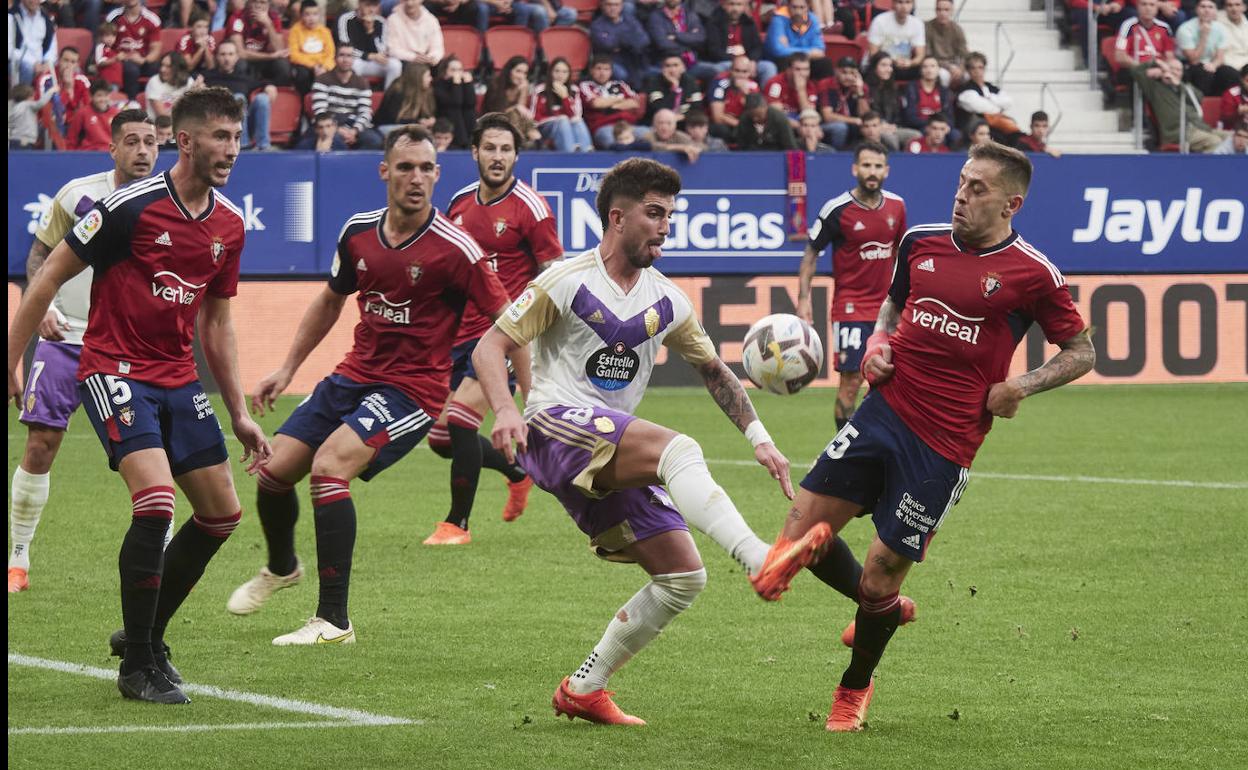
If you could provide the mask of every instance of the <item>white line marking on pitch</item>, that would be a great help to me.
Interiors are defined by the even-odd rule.
[[[1248,489],[1248,482],[1213,482],[1181,480],[1100,477],[1077,475],[1043,475],[983,472],[972,470],[970,476],[972,480],[977,478],[1045,482],[1156,486],[1211,489]],[[746,466],[758,465],[757,461],[749,460],[707,458],[707,463]]]
[[[422,724],[421,720],[412,720],[329,706],[310,702],[226,689],[213,686],[186,683],[180,688],[189,694],[235,701],[296,713],[325,717],[337,721],[298,723],[273,723],[115,727],[11,728],[8,734],[69,734],[135,732],[194,732],[219,730],[267,729],[271,727],[307,728],[317,726],[341,727]],[[9,652],[8,664],[42,669],[112,681],[117,677],[117,671],[68,662],[52,660]]]

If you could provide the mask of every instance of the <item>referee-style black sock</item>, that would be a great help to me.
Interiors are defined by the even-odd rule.
[[[451,507],[445,521],[466,530],[474,502],[483,461],[482,438],[476,429],[453,424],[448,426],[452,446],[451,479]]]
[[[131,524],[123,540],[118,560],[121,590],[122,612],[127,644],[121,668],[126,674],[154,663],[151,644],[153,623],[160,593],[164,551],[164,536],[173,515],[174,493],[172,487],[160,486],[144,489],[132,496],[133,515]]]
[[[858,603],[858,589],[863,569],[861,565],[856,559],[847,543],[838,534],[822,560],[809,566],[809,570],[822,581],[855,603]]]
[[[523,480],[527,474],[517,463],[508,463],[504,455],[492,446],[490,439],[478,433],[478,437],[482,454],[482,467],[499,472],[505,476],[509,482],[514,483]]]
[[[343,629],[349,626],[348,595],[354,543],[356,538],[356,514],[347,481],[327,476],[313,476],[311,480],[314,509],[320,589],[317,616]]]
[[[898,593],[894,593],[890,596],[877,601],[862,599],[856,614],[855,638],[850,665],[842,675],[841,686],[853,689],[862,689],[868,686],[886,646],[900,623],[901,610]]]
[[[241,511],[231,517],[213,520],[203,519],[197,514],[183,524],[166,549],[164,556],[165,562],[160,593],[156,609],[151,639],[153,650],[161,650],[165,630],[170,620],[203,574],[207,565],[234,529],[241,518]]]
[[[257,477],[256,510],[262,526],[268,550],[268,569],[275,575],[287,576],[293,573],[297,566],[294,537],[294,532],[299,510],[298,499],[292,485],[274,477],[262,468]]]

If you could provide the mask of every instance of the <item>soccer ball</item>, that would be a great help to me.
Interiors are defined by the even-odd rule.
[[[774,314],[765,317],[753,324],[745,337],[742,358],[745,372],[753,384],[762,389],[782,395],[796,393],[815,379],[819,374],[823,361],[823,346],[817,333],[806,323],[795,315],[785,314]]]

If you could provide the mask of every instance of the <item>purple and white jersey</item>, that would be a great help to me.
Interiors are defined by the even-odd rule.
[[[496,321],[497,327],[519,345],[533,344],[533,385],[526,407],[526,419],[549,406],[601,406],[631,415],[641,400],[652,373],[661,344],[667,346],[695,366],[713,360],[718,353],[699,321],[689,298],[653,266],[642,271],[636,284],[626,293],[609,277],[597,248],[554,266],[538,276]]]

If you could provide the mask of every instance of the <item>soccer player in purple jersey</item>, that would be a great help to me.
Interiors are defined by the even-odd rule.
[[[909,619],[899,590],[912,565],[923,560],[933,536],[966,487],[971,463],[995,417],[1013,418],[1022,399],[1073,381],[1092,369],[1095,357],[1087,326],[1075,308],[1066,282],[1059,270],[1015,231],[1011,222],[1022,206],[1032,175],[1032,164],[1022,152],[992,142],[973,147],[959,177],[951,223],[913,226],[901,240],[893,283],[865,352],[863,372],[873,389],[847,424],[833,438],[802,483],[779,542],[801,537],[811,527],[827,523],[835,533],[868,508],[876,531],[863,567],[847,549],[834,549],[809,567],[813,573],[858,604],[854,622],[841,639],[852,647],[852,657],[836,689],[826,726],[829,731],[861,731],[874,690],[873,672],[897,627]],[[1040,368],[1009,378],[1012,354],[1033,322],[1060,351]],[[788,586],[787,575],[765,576],[754,585],[765,599],[776,599]]]
[[[116,191],[91,209],[53,251],[29,288],[9,331],[8,396],[16,400],[22,392],[16,372],[22,353],[58,288],[89,265],[95,269],[90,312],[78,374],[85,409],[108,455],[110,467],[120,473],[132,496],[132,520],[119,556],[125,649],[117,684],[124,697],[166,704],[187,703],[179,673],[170,665],[163,635],[170,620],[242,516],[224,439],[209,398],[198,380],[192,345],[197,326],[205,358],[215,378],[251,472],[268,460],[271,450],[263,431],[248,415],[239,378],[229,299],[236,294],[244,231],[242,212],[214,189],[225,185],[240,151],[241,108],[225,88],[191,90],[176,102],[172,115],[179,156],[172,170]],[[194,512],[165,550],[162,542],[174,509],[174,481],[187,496]]]

